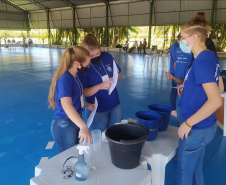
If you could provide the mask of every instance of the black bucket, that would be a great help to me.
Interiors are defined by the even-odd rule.
[[[149,132],[145,127],[139,124],[135,123],[130,123],[126,124],[122,124],[114,125],[108,128],[105,133],[106,137],[108,140],[111,157],[112,163],[117,167],[123,169],[132,169],[137,167],[140,163],[141,154],[143,145],[144,145],[145,141],[148,136]]]

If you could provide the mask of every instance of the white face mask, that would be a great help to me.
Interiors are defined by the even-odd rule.
[[[186,40],[181,40],[179,45],[180,45],[181,50],[185,53],[191,53],[192,46],[191,48],[191,46],[187,46]]]

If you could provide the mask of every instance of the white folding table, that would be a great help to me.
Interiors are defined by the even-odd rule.
[[[30,180],[30,185],[72,185],[76,184],[87,185],[116,185],[127,185],[125,184],[134,185],[164,185],[165,173],[165,167],[168,162],[172,159],[176,152],[178,145],[178,137],[177,133],[178,127],[168,126],[167,130],[163,132],[159,132],[157,138],[153,141],[146,141],[143,150],[141,164],[144,165],[150,163],[152,171],[144,169],[141,165],[136,168],[130,170],[126,170],[120,169],[114,166],[111,161],[110,157],[110,153],[108,143],[102,141],[102,146],[100,151],[96,152],[92,150],[90,156],[85,154],[85,159],[90,168],[88,178],[86,181],[76,181],[73,176],[71,179],[63,179],[64,174],[61,173],[62,168],[63,164],[67,158],[71,156],[78,155],[77,148],[73,147],[65,151],[42,163],[35,167],[35,177]],[[72,170],[76,160],[72,159],[67,162],[65,166],[72,166]]]
[[[78,181],[74,179],[74,175],[71,179],[65,179],[63,178],[65,175],[61,173],[62,168],[63,164],[67,158],[71,156],[78,155],[77,148],[73,147],[65,151],[46,161],[35,167],[35,177],[30,180],[30,185],[72,185],[76,184],[81,185],[127,185],[125,184],[134,185],[151,185],[151,172],[141,167],[141,165],[136,168],[130,170],[126,170],[120,169],[114,166],[111,161],[110,157],[110,153],[108,143],[102,141],[102,146],[100,151],[96,152],[92,150],[90,157],[90,161],[88,161],[88,155],[85,156],[85,159],[90,169],[89,172],[88,177],[86,181]],[[73,170],[74,163],[78,160],[72,159],[67,162],[65,166],[72,166]]]
[[[152,177],[152,185],[164,185],[165,179],[165,167],[166,165],[174,156],[178,147],[178,143],[179,139],[177,132],[178,132],[178,127],[168,126],[167,130],[162,132],[158,132],[158,136],[157,137],[154,141],[146,142],[145,143],[145,147],[143,148],[143,152],[142,154],[145,160],[151,165]]]

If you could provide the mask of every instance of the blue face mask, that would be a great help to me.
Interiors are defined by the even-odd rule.
[[[181,50],[185,53],[191,53],[191,46],[187,46],[186,43],[187,45],[186,40],[181,40],[179,45],[180,45]]]

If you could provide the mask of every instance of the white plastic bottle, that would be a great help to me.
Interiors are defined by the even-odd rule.
[[[75,179],[79,181],[83,181],[87,179],[88,173],[88,167],[84,160],[84,150],[88,155],[87,149],[89,149],[89,147],[87,146],[78,145],[76,148],[79,150],[78,161],[75,163],[74,168],[74,173]]]

